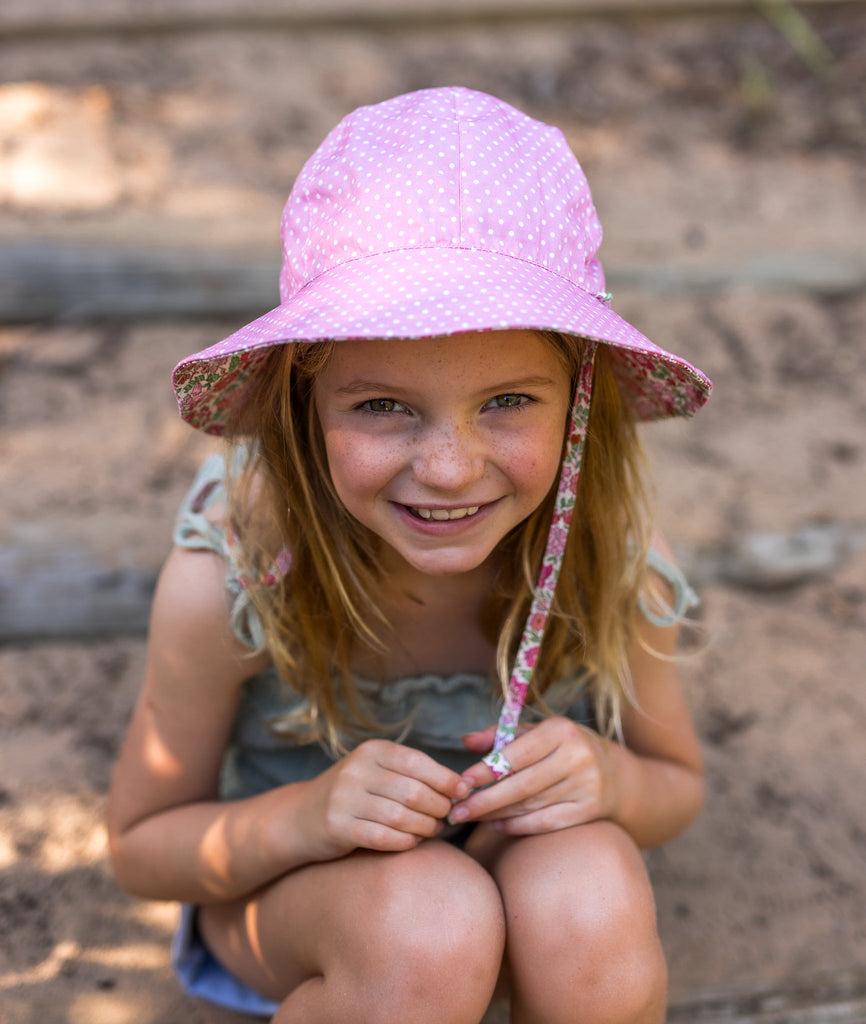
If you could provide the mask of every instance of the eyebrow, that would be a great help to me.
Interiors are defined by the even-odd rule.
[[[553,379],[543,376],[531,376],[497,383],[489,387],[485,387],[481,393],[486,394],[504,394],[534,389],[555,387],[556,383]],[[403,386],[384,383],[380,381],[357,380],[337,389],[336,394],[355,395],[372,392],[384,392],[406,390]]]

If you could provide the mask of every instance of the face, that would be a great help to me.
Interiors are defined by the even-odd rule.
[[[385,567],[396,571],[408,567],[428,575],[453,575],[470,572],[484,564],[503,537],[541,504],[557,477],[570,397],[570,377],[562,359],[547,340],[532,331],[499,331],[417,340],[340,341],[313,388],[334,487],[350,513],[385,542]]]

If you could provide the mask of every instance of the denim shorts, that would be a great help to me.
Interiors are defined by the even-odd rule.
[[[181,908],[181,919],[172,944],[172,964],[175,973],[183,988],[188,994],[232,1010],[266,1018],[272,1017],[280,1004],[261,995],[238,979],[216,959],[203,943],[196,924],[197,907],[185,904]]]

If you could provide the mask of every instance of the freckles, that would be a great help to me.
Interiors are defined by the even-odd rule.
[[[333,478],[351,482],[355,485],[371,484],[389,472],[389,467],[394,463],[395,453],[379,439],[372,439],[366,435],[347,431],[335,430],[327,434],[325,440],[329,466]]]
[[[560,454],[558,438],[542,435],[516,441],[505,446],[502,450],[503,464],[508,466],[509,472],[529,483],[550,483],[559,468]]]
[[[343,432],[334,430],[324,432],[325,451],[328,459],[329,465],[333,466],[342,462],[346,459],[351,447],[347,437]]]
[[[355,444],[345,440],[341,441],[329,448],[329,462],[331,466],[332,472],[337,471],[342,476],[352,478],[364,476],[375,463],[376,459],[372,455],[363,445]]]

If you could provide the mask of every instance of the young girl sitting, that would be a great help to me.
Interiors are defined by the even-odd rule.
[[[281,1022],[478,1024],[498,987],[509,996],[514,1024],[645,1024],[665,1019],[666,972],[642,850],[672,838],[695,816],[702,798],[701,757],[673,660],[678,624],[694,598],[651,524],[635,422],[696,412],[710,394],[710,382],[687,362],[657,347],[612,311],[596,253],[602,234],[583,173],[559,132],[482,93],[451,87],[421,91],[353,112],[331,133],[300,174],[284,210],[281,305],[220,343],[181,362],[173,375],[182,415],[193,426],[228,439],[227,455],[207,461],[184,503],[153,607],[146,679],[115,774],[109,809],[111,848],[120,885],[143,897],[184,903],[174,964],[188,992]]]

